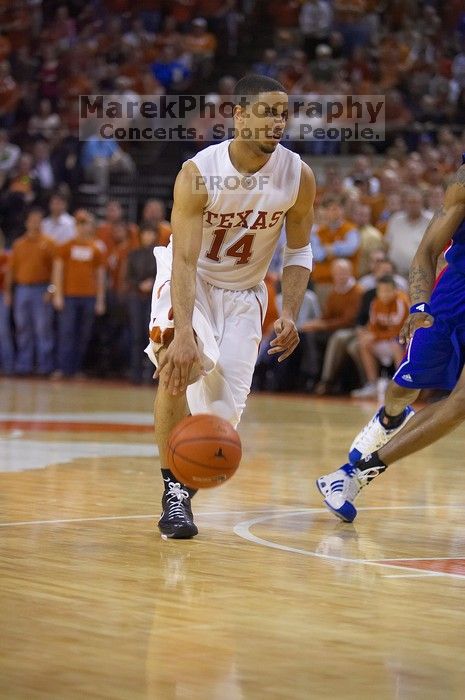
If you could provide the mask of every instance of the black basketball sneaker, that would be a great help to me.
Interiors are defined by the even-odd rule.
[[[167,539],[188,539],[198,535],[198,529],[193,520],[193,515],[191,507],[191,498],[197,492],[180,483],[172,480],[168,477],[164,477],[165,489],[162,499],[162,513],[158,525],[162,538]]]

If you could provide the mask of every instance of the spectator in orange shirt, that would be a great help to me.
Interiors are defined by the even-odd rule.
[[[205,58],[212,58],[216,49],[217,43],[215,35],[207,31],[207,23],[205,19],[201,17],[193,19],[190,31],[185,34],[184,39],[184,47],[187,52],[192,54],[194,57]]]
[[[131,236],[127,225],[123,222],[119,222],[114,225],[114,239],[116,243],[106,258],[106,262],[109,278],[108,282],[109,286],[109,290],[117,295],[125,291],[125,274],[128,254],[139,248],[139,239]]]
[[[56,287],[53,302],[55,309],[60,312],[58,355],[59,376],[71,377],[81,372],[85,355],[90,341],[95,315],[103,315],[105,311],[105,270],[102,252],[94,239],[95,224],[92,215],[84,210],[79,210],[75,213],[77,233],[75,238],[57,249],[54,265],[54,280]]]
[[[340,258],[332,261],[330,269],[333,283],[323,308],[323,316],[308,321],[301,326],[301,350],[302,354],[301,369],[303,388],[307,390],[312,390],[320,373],[322,363],[321,356],[324,351],[324,377],[335,375],[337,367],[336,355],[332,340],[336,331],[353,327],[357,317],[361,302],[363,291],[353,275],[353,266],[349,259]]]
[[[9,307],[12,302],[12,288],[14,283],[14,317],[16,333],[17,353],[15,370],[18,375],[32,374],[34,370],[40,375],[48,375],[54,370],[53,361],[54,338],[53,333],[53,314],[48,287],[51,281],[52,268],[55,246],[52,240],[42,234],[42,211],[34,208],[28,215],[26,221],[26,233],[14,243],[9,268],[6,275],[5,283],[4,302]]]
[[[200,77],[208,77],[212,71],[214,55],[217,47],[217,40],[214,34],[207,31],[207,21],[203,18],[199,17],[193,20],[191,29],[184,37],[184,48],[187,53],[191,54],[193,63],[193,67]]]
[[[14,370],[14,348],[11,323],[10,305],[5,305],[4,294],[4,289],[5,277],[9,262],[9,254],[4,250],[2,241],[0,239],[0,363],[1,373],[8,376],[13,374]]]
[[[98,225],[96,231],[96,237],[102,241],[106,247],[109,256],[121,242],[120,224],[124,226],[127,232],[127,236],[131,242],[132,248],[136,248],[139,244],[138,233],[138,227],[132,223],[126,223],[123,217],[123,210],[121,204],[116,200],[112,200],[107,203],[105,211],[105,217]]]
[[[405,352],[405,348],[399,343],[398,336],[403,324],[409,313],[409,301],[405,292],[398,290],[394,277],[390,275],[386,275],[377,280],[376,295],[370,306],[370,318],[366,327],[360,329],[358,337],[360,356],[367,379],[367,383],[360,389],[351,392],[352,396],[359,398],[377,397],[377,381],[379,374],[379,362],[384,366],[389,366],[394,363],[396,367],[400,363]]]
[[[314,264],[312,275],[316,293],[322,305],[330,289],[332,278],[331,269],[334,258],[346,258],[351,262],[355,270],[357,266],[357,257],[360,245],[360,235],[355,225],[350,221],[344,219],[344,211],[341,198],[329,196],[321,203],[324,210],[324,224],[317,227],[312,232],[311,239]]]
[[[170,224],[166,219],[165,205],[160,199],[150,199],[146,201],[143,209],[142,216],[143,226],[147,226],[154,229],[157,233],[157,245],[167,246],[168,245],[171,233],[171,228]]]

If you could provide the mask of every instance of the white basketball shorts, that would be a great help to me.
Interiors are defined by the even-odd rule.
[[[229,290],[214,286],[197,276],[196,296],[192,322],[206,375],[187,387],[187,401],[191,414],[210,413],[222,417],[231,422],[234,427],[239,423],[249,392],[262,334],[262,323],[267,307],[267,292],[265,282],[247,290]],[[145,351],[153,363],[157,365],[157,352],[163,347],[168,346],[174,335],[174,327],[170,288],[171,266],[171,250],[163,247],[158,247],[154,249],[157,262],[157,276],[154,284],[150,324],[150,342]]]

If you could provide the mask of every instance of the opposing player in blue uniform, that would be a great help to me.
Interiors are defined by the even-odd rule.
[[[349,453],[349,462],[333,472],[319,478],[316,482],[328,508],[344,521],[352,522],[357,514],[353,501],[362,488],[394,462],[433,443],[457,427],[465,418],[465,153],[462,164],[453,177],[446,191],[444,204],[435,214],[426,231],[411,265],[409,276],[410,295],[412,304],[409,315],[400,333],[400,341],[407,345],[407,353],[387,389],[385,404],[355,438]],[[424,387],[452,390],[447,398],[426,407],[415,414],[410,405]],[[446,255],[447,266],[436,281],[436,269],[439,256],[450,242]]]

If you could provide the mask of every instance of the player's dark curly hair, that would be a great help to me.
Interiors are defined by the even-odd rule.
[[[236,83],[234,92],[235,98],[239,101],[241,96],[256,96],[261,93],[272,92],[282,92],[286,93],[286,91],[282,84],[275,80],[266,76],[255,74],[251,74],[242,78]]]

